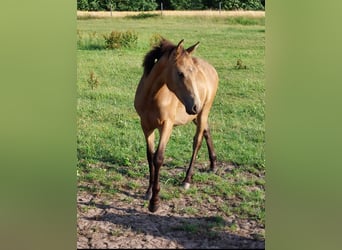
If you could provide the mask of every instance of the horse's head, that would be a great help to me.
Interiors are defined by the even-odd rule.
[[[187,49],[184,49],[183,44],[183,40],[181,40],[176,47],[169,57],[169,61],[172,66],[168,74],[171,74],[170,79],[167,83],[169,89],[175,93],[178,98],[184,105],[187,113],[193,115],[199,113],[201,109],[201,103],[198,91],[196,80],[196,76],[198,73],[197,67],[194,62],[191,54],[195,51],[199,43],[198,42],[192,46]]]

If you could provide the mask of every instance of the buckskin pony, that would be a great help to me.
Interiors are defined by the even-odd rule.
[[[201,147],[203,136],[206,140],[210,161],[210,169],[215,170],[216,155],[214,149],[208,123],[208,116],[215,97],[218,86],[218,75],[214,67],[204,60],[191,56],[198,46],[199,42],[184,50],[182,39],[176,46],[166,39],[162,39],[159,44],[150,50],[145,56],[143,62],[143,73],[135,94],[134,106],[140,118],[142,129],[146,140],[147,152],[147,158],[149,166],[149,185],[145,195],[145,199],[149,200],[149,211],[153,212],[157,211],[160,202],[159,193],[160,189],[159,178],[159,172],[164,160],[164,154],[166,146],[172,132],[173,126],[182,125],[192,121],[196,124],[196,132],[193,141],[193,150],[191,160],[182,186],[186,189],[190,187],[191,180],[193,173],[193,165],[198,151]],[[157,150],[154,149],[155,129],[158,129],[160,135]]]

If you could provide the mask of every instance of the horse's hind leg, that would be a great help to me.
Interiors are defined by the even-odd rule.
[[[149,186],[147,190],[144,198],[147,200],[150,200],[152,196],[152,190],[154,179],[154,175],[155,169],[153,161],[154,153],[154,138],[155,140],[154,131],[152,130],[146,131],[144,130],[145,137],[146,141],[146,150],[149,167]]]

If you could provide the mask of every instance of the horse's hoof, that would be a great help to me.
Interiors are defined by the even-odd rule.
[[[147,192],[144,197],[145,200],[150,200],[152,197],[152,192]]]
[[[190,183],[184,182],[183,184],[183,188],[186,190],[190,188]]]
[[[149,208],[149,211],[153,213],[157,211],[159,207],[159,205],[157,204],[152,204],[150,201],[149,205],[148,210]]]
[[[215,175],[218,169],[216,166],[214,167],[210,167],[210,172],[214,173]]]

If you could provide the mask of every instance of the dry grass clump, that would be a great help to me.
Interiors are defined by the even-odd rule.
[[[200,11],[202,10],[182,11],[175,11],[166,10],[162,11],[146,11],[143,13],[148,13],[153,15],[158,13],[158,15],[162,13],[163,16],[215,16],[230,17],[228,16],[235,17],[265,17],[265,11],[226,11],[210,10],[206,10]],[[114,12],[106,11],[98,11],[94,12],[88,11],[77,11],[77,18],[96,18],[115,17],[119,17],[132,16],[137,15],[137,12],[131,11],[112,11]]]

